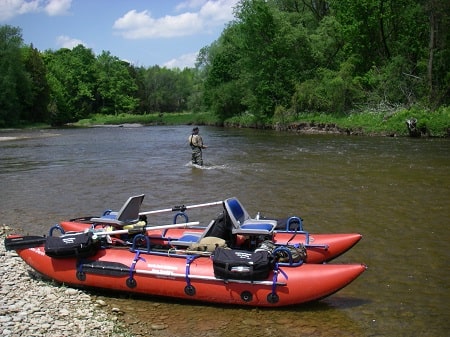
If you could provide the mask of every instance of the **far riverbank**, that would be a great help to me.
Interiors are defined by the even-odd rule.
[[[347,115],[333,115],[314,113],[306,113],[295,116],[285,115],[276,115],[270,121],[260,122],[255,115],[246,114],[223,121],[219,121],[215,116],[209,113],[165,113],[141,115],[123,114],[117,116],[95,115],[88,119],[81,120],[73,125],[80,127],[106,125],[118,125],[138,123],[144,125],[209,125],[240,128],[273,129],[279,131],[286,131],[307,134],[318,134],[327,133],[347,135],[400,137],[404,136],[427,137],[438,137],[445,138],[450,136],[450,108],[443,108],[434,112],[430,112],[414,109],[408,110],[404,109],[396,111],[386,110],[375,112],[356,113]],[[408,121],[415,121],[413,129],[409,126]]]
[[[334,115],[315,113],[305,113],[294,116],[286,114],[276,115],[270,120],[261,123],[256,116],[246,114],[223,121],[219,121],[216,116],[209,113],[196,113],[192,112],[178,113],[157,113],[141,115],[131,114],[107,115],[93,115],[88,118],[59,127],[111,127],[161,125],[205,125],[238,128],[271,129],[279,131],[295,132],[301,134],[336,134],[358,136],[405,137],[428,137],[446,138],[450,137],[450,107],[440,109],[434,112],[430,112],[416,109],[388,110],[382,110],[375,112],[356,113],[345,115]],[[23,126],[23,129],[35,128],[44,129],[52,128],[48,125],[39,124]],[[5,134],[3,138],[8,137],[7,132],[12,129],[0,129]]]

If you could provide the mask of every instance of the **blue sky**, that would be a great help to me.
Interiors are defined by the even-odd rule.
[[[209,45],[219,37],[227,23],[233,19],[233,8],[239,0],[38,0],[0,0],[0,25],[8,25],[21,28],[24,42],[42,51],[49,49],[56,50],[63,47],[72,48],[81,43],[98,55],[104,50],[137,66],[149,67],[155,65],[181,68],[194,66],[196,55],[201,48]]]

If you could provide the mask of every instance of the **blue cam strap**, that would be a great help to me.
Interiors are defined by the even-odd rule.
[[[138,256],[140,255],[140,251],[138,249],[135,254],[135,256],[133,261],[130,267],[129,274],[129,279],[133,279],[133,274],[135,270],[135,267],[138,261],[141,260],[145,262],[146,262],[145,258]]]
[[[193,261],[198,257],[200,256],[198,255],[188,255],[186,258],[186,262],[185,277],[186,283],[189,288],[191,285],[189,276],[190,272],[190,266]]]
[[[279,266],[278,262],[276,262],[274,268],[273,282],[272,287],[272,294],[275,295],[276,293],[276,289],[278,277],[278,274],[281,273],[284,277],[287,281],[288,280],[288,276]]]

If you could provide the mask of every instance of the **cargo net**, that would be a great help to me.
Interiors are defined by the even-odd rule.
[[[282,263],[292,264],[296,264],[303,263],[307,257],[307,253],[306,248],[303,244],[285,245],[277,245],[269,240],[264,240],[255,251],[266,251],[273,256],[275,261]]]

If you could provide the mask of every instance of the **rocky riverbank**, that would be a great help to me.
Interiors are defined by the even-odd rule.
[[[140,295],[133,296],[113,292],[109,293],[96,290],[80,290],[57,284],[43,278],[29,267],[14,251],[5,251],[4,242],[5,234],[14,232],[6,226],[0,226],[0,337],[147,337],[208,337],[241,336],[264,337],[269,335],[274,337],[289,336],[294,331],[301,331],[302,336],[362,336],[362,334],[336,331],[336,321],[320,322],[322,328],[318,329],[316,322],[306,319],[302,320],[285,318],[287,313],[290,318],[296,311],[289,313],[285,311],[261,310],[257,308],[236,308],[232,306],[216,306],[173,299],[165,299]],[[342,326],[342,316],[338,327]]]
[[[4,240],[7,234],[16,233],[23,234],[21,230],[13,230],[5,225],[0,225],[0,337],[73,337],[140,337],[155,336],[159,337],[180,336],[186,337],[199,336],[219,336],[208,331],[204,334],[198,334],[195,330],[199,317],[192,320],[182,317],[186,312],[183,307],[174,302],[162,303],[155,301],[146,302],[145,305],[128,301],[126,295],[120,294],[111,294],[104,296],[99,292],[69,288],[46,279],[36,272],[23,261],[15,251],[5,251]],[[178,332],[189,324],[193,324],[191,329],[181,335]],[[178,319],[172,319],[175,310]]]
[[[96,299],[82,291],[62,286],[56,286],[50,282],[43,279],[29,267],[22,260],[14,251],[6,251],[3,242],[5,235],[9,228],[3,225],[0,229],[0,294],[1,298],[0,311],[0,336],[4,337],[35,336],[55,337],[74,336],[84,337],[105,336],[129,336],[125,331],[119,317],[101,300]]]

